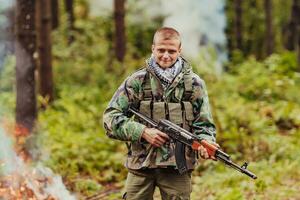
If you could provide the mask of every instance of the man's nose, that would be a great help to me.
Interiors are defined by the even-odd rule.
[[[163,53],[163,58],[168,58],[169,57],[169,53],[167,51]]]

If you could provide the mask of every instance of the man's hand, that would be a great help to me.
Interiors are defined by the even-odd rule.
[[[198,149],[198,154],[199,154],[201,158],[206,159],[218,160],[213,156],[215,155],[209,155],[207,150],[206,149],[206,148],[201,145],[200,145]],[[220,146],[216,143],[209,142],[218,148],[220,148]]]
[[[169,138],[169,136],[165,133],[162,132],[157,129],[153,128],[145,128],[143,133],[142,134],[142,138],[143,138],[152,145],[156,147],[159,147],[163,145]]]

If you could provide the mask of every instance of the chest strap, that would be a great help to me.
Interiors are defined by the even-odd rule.
[[[182,101],[190,101],[191,98],[193,94],[193,89],[192,82],[193,84],[193,79],[191,71],[187,73],[185,73],[183,79],[184,77],[184,85],[185,91],[182,99],[184,100]]]
[[[193,94],[193,88],[192,83],[193,85],[193,79],[192,74],[193,73],[189,72],[183,75],[184,82],[184,86],[185,90],[182,99],[182,101],[190,101],[191,98]],[[149,101],[154,99],[153,97],[150,80],[150,75],[147,71],[143,82],[143,100],[149,100]]]
[[[151,101],[153,99],[152,88],[151,90],[150,75],[148,71],[147,70],[143,83],[143,100],[147,101]]]

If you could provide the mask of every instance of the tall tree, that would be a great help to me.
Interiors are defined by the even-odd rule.
[[[295,0],[293,1],[292,12],[292,18],[294,18],[294,26],[296,27],[292,39],[295,43],[296,48],[295,49],[297,50],[298,72],[300,72],[300,0]]]
[[[285,46],[288,50],[295,50],[297,46],[297,37],[298,39],[297,27],[299,26],[300,10],[300,6],[299,4],[300,0],[293,0],[290,17],[287,28],[286,33],[287,36]]]
[[[259,33],[259,29],[258,25],[260,22],[257,16],[258,10],[258,6],[256,0],[250,0],[246,2],[245,3],[247,8],[247,12],[245,12],[244,17],[246,19],[252,19],[250,20],[245,21],[244,30],[243,28],[245,37],[243,47],[246,56],[247,55],[252,54],[259,58],[260,51],[257,50],[261,49],[260,37],[255,34]],[[260,44],[260,45],[256,45],[259,44]]]
[[[242,11],[243,13],[242,6],[242,0],[234,0],[235,19],[235,30],[236,44],[236,48],[240,50],[243,50],[243,46],[242,41],[243,43],[242,28]]]
[[[52,45],[51,38],[52,23],[51,12],[51,0],[38,0],[36,6],[37,10],[36,19],[37,37],[37,41],[39,60],[38,64],[39,80],[40,85],[39,89],[42,97],[47,100],[46,103],[53,101],[53,88],[52,65],[52,54],[51,50]],[[47,105],[42,105],[45,106]]]
[[[298,72],[300,72],[300,23],[298,20],[298,39],[297,52],[298,52],[297,55],[298,59],[297,57],[298,63]]]
[[[51,3],[52,1],[51,6],[51,15],[52,21],[51,19],[52,23],[52,29],[56,29],[59,25],[59,1],[57,0],[52,0]]]
[[[16,25],[15,29],[16,33],[15,47],[16,61],[16,121],[17,125],[25,128],[29,131],[32,131],[37,115],[36,103],[35,84],[35,79],[34,75],[35,69],[35,61],[33,56],[36,48],[35,16],[35,0],[16,0]]]
[[[125,19],[124,21],[125,13],[125,0],[114,0],[114,9],[115,29],[115,53],[118,61],[123,62],[126,51],[126,47],[125,30]]]
[[[265,42],[266,54],[269,55],[273,53],[274,45],[274,35],[273,30],[272,13],[272,0],[266,0],[264,1],[265,17],[265,25],[266,29],[265,36]]]
[[[72,43],[74,41],[74,37],[73,33],[74,29],[74,22],[75,20],[73,7],[74,5],[74,1],[72,0],[65,0],[65,9],[67,14],[68,28],[69,33],[68,35],[68,39],[69,43]]]

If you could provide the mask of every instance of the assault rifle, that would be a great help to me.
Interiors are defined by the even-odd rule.
[[[175,141],[175,156],[176,164],[180,174],[187,172],[186,160],[185,155],[185,145],[190,146],[193,150],[197,150],[202,145],[207,151],[210,157],[214,157],[222,162],[226,165],[254,179],[258,178],[255,174],[247,170],[248,163],[246,162],[241,166],[237,165],[236,163],[232,162],[229,155],[222,151],[216,146],[210,143],[205,140],[200,138],[186,130],[175,124],[165,119],[161,119],[158,123],[152,119],[146,116],[130,106],[128,111],[137,116],[137,117],[151,125],[153,127],[165,133]]]

